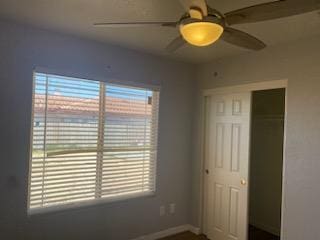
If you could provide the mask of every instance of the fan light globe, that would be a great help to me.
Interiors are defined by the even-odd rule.
[[[180,31],[184,39],[189,43],[196,46],[205,46],[209,45],[213,43],[219,39],[223,32],[223,27],[220,25],[216,23],[210,22],[191,22],[193,23],[189,23],[180,26]]]

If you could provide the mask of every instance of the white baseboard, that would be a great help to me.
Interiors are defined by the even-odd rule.
[[[188,224],[184,225],[182,225],[175,227],[167,229],[157,232],[146,235],[145,235],[131,240],[157,240],[157,239],[173,235],[177,234],[182,232],[189,231],[197,235],[201,234],[200,233],[200,228],[198,228]]]
[[[200,235],[201,232],[199,227],[196,227],[192,225],[189,225],[189,231],[197,235]]]

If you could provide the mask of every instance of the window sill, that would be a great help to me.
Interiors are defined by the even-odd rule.
[[[57,206],[46,207],[33,209],[29,209],[28,212],[28,216],[31,217],[37,215],[48,214],[52,213],[52,214],[61,212],[65,211],[82,209],[92,207],[96,207],[100,205],[111,203],[123,202],[134,199],[139,198],[153,197],[155,196],[155,192],[146,192],[148,193],[143,193],[133,194],[125,196],[121,196],[110,198],[92,200],[75,203],[66,204]]]

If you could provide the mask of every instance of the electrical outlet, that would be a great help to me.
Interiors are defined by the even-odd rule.
[[[169,206],[169,210],[170,214],[174,214],[175,212],[175,206],[176,208],[175,203],[171,203]]]
[[[166,211],[165,206],[160,206],[160,216],[164,216],[166,213]]]

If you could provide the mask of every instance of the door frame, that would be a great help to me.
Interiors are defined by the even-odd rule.
[[[283,158],[282,181],[282,192],[281,215],[281,221],[280,240],[284,239],[283,220],[284,213],[285,209],[285,197],[284,190],[286,181],[285,180],[285,172],[286,160],[285,156],[286,142],[287,116],[287,104],[288,86],[288,82],[287,78],[282,80],[278,80],[257,82],[245,84],[224,87],[220,87],[209,89],[203,90],[202,95],[200,121],[201,126],[200,127],[200,167],[200,191],[199,204],[198,208],[200,213],[198,220],[200,228],[200,233],[204,233],[204,201],[206,194],[204,187],[205,165],[205,140],[206,134],[205,136],[206,106],[206,98],[212,96],[216,94],[227,94],[241,92],[250,92],[262,90],[267,90],[283,88],[285,89],[285,102],[284,125],[283,152]],[[251,146],[251,141],[249,141],[249,149]],[[249,130],[251,132],[251,125]],[[250,193],[248,190],[248,196]],[[251,138],[251,136],[248,137]],[[250,158],[249,161],[250,164]],[[249,212],[249,206],[248,209]]]

